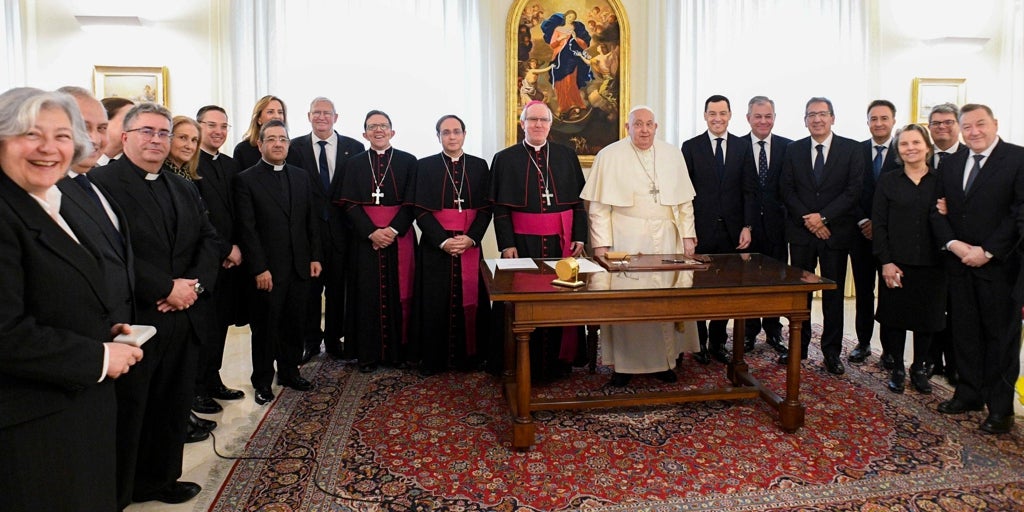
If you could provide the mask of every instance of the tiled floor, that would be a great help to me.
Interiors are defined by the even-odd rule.
[[[257,406],[252,398],[253,390],[248,380],[251,367],[249,351],[249,328],[232,328],[229,334],[222,372],[222,378],[229,387],[243,389],[247,396],[239,401],[221,402],[225,410],[217,414],[203,416],[217,421],[219,425],[216,431],[216,450],[227,455],[239,452],[262,418],[268,406]],[[132,505],[126,511],[131,512],[159,511],[166,512],[205,511],[214,498],[231,467],[231,461],[219,458],[214,452],[214,441],[209,440],[185,446],[183,480],[198,482],[204,489],[198,497],[185,504],[171,505],[153,502]],[[847,299],[845,329],[846,337],[853,337],[853,299]],[[820,305],[816,299],[812,312],[812,321],[821,323]],[[1019,421],[1023,421],[1024,407],[1018,401],[1014,404]],[[872,342],[875,353],[880,352],[876,326],[876,333]],[[911,344],[909,335],[906,362],[911,360]],[[939,377],[933,381],[944,383]],[[812,342],[812,351],[818,350]],[[281,391],[275,386],[275,393]]]

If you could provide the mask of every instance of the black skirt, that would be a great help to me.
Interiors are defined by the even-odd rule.
[[[945,327],[945,315],[947,291],[947,283],[944,270],[941,265],[925,266],[915,266],[895,263],[903,272],[901,288],[888,288],[882,279],[879,283],[878,301],[875,318],[882,326],[920,332],[939,332]]]

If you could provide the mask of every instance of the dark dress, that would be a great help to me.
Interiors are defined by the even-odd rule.
[[[490,308],[479,270],[482,240],[491,220],[491,204],[487,198],[490,185],[490,172],[485,160],[465,154],[457,162],[442,153],[421,160],[417,163],[415,196],[413,200],[417,224],[421,233],[415,276],[413,333],[421,352],[421,367],[427,374],[452,368],[471,369],[489,353],[488,333]],[[440,247],[442,242],[457,235],[467,235],[476,245],[459,256],[452,256]]]
[[[930,229],[929,214],[936,201],[939,179],[935,171],[930,171],[916,184],[900,169],[881,175],[875,194],[872,212],[873,250],[881,265],[894,262],[903,272],[901,288],[890,288],[880,282],[876,318],[882,326],[918,332],[939,332],[945,327],[946,279],[939,257],[938,244],[934,240]]]
[[[232,156],[236,163],[239,170],[244,171],[256,165],[262,158],[258,147],[250,144],[248,139],[244,139],[235,146]]]

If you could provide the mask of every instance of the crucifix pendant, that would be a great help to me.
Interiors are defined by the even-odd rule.
[[[464,201],[461,197],[457,196],[454,202],[457,203],[458,212],[462,213],[463,211],[462,204]]]
[[[546,206],[551,206],[551,199],[553,196],[545,186],[544,192],[542,196],[545,200]]]
[[[656,185],[652,184],[650,189],[649,192],[652,196],[652,197],[656,202],[658,199],[658,195],[660,192]]]
[[[381,191],[380,187],[378,186],[375,191],[370,195],[374,198],[374,202],[376,205],[380,205],[380,201],[383,197],[384,195]]]

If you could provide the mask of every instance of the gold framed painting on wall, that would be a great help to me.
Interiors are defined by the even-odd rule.
[[[930,113],[934,106],[944,103],[952,103],[961,106],[965,103],[965,78],[914,78],[912,87],[911,120],[915,123],[924,125],[928,123]]]
[[[517,0],[511,7],[507,22],[506,143],[510,145],[521,142],[525,137],[519,121],[519,114],[526,103],[536,100],[545,102],[551,109],[554,116],[548,140],[574,148],[583,166],[590,166],[596,152],[625,135],[624,122],[629,106],[629,27],[624,8],[618,0]]]
[[[166,67],[135,67],[113,66],[95,66],[93,74],[94,92],[97,98],[114,97],[121,97],[129,99],[136,103],[143,102],[153,102],[168,106],[168,98],[167,83],[168,73]]]

